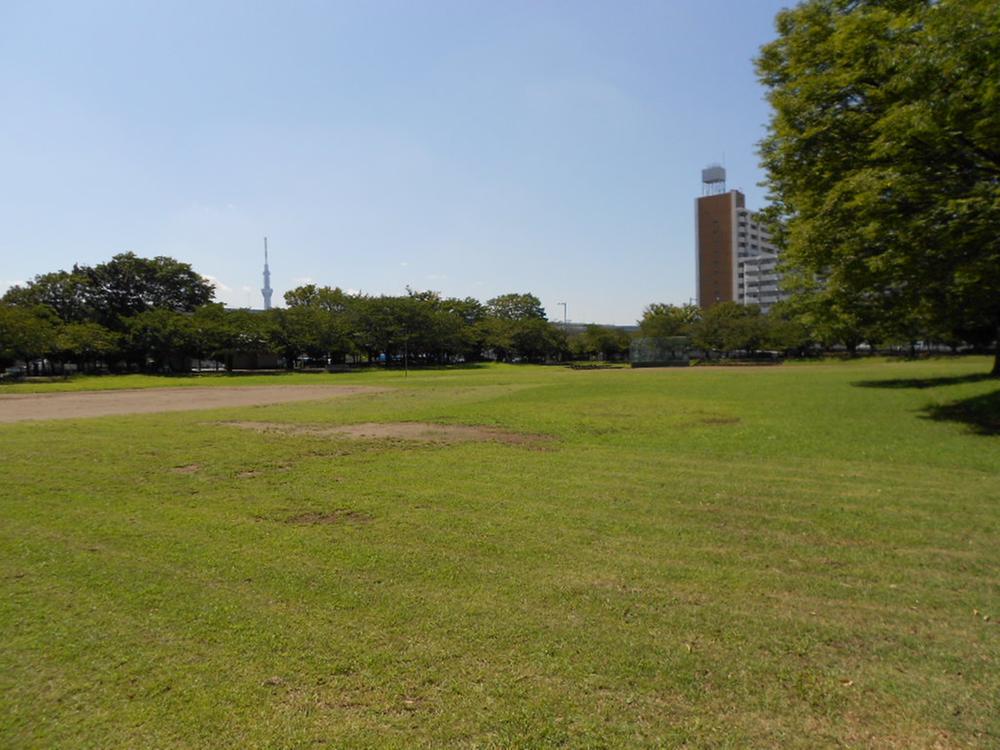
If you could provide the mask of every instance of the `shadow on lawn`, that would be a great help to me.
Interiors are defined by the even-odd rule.
[[[857,381],[851,384],[858,387],[894,389],[923,389],[979,382],[991,379],[991,375],[987,373],[975,373],[966,375],[929,378],[912,378]]]
[[[959,422],[968,425],[974,434],[991,436],[1000,434],[1000,389],[993,392],[963,399],[944,404],[929,405],[922,410],[925,418],[937,421],[946,421]],[[857,387],[895,389],[924,389],[987,381],[996,379],[988,373],[974,373],[969,375],[926,378],[913,378],[858,381],[851,384]]]
[[[928,406],[924,409],[925,417],[937,421],[949,421],[960,422],[968,425],[974,434],[991,436],[1000,435],[1000,389],[992,392],[945,404]]]

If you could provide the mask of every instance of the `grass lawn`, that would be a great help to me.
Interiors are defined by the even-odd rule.
[[[866,362],[754,368],[574,371],[562,368],[499,366],[414,373],[166,379],[167,384],[329,383],[387,385],[391,390],[319,402],[237,409],[0,425],[0,748],[623,747],[998,747],[1000,738],[1000,383],[982,377],[991,363],[980,358],[920,363]],[[309,425],[414,421],[482,425],[547,436],[544,442],[431,444],[236,429],[231,419]],[[164,385],[163,379],[130,376],[0,387],[0,392]]]

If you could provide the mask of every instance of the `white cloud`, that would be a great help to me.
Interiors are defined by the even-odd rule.
[[[405,267],[409,266],[409,263],[407,261],[403,261],[399,263],[401,267]]]
[[[315,283],[315,280],[311,277],[307,276],[297,277],[298,278],[293,279],[293,283],[297,286],[301,286]]]
[[[217,292],[225,294],[232,291],[231,287],[228,286],[212,275],[204,274],[203,277],[214,287]]]

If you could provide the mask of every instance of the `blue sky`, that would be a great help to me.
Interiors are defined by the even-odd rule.
[[[235,306],[260,306],[262,237],[268,234],[276,301],[288,288],[312,282],[372,293],[402,293],[406,286],[483,299],[510,291],[532,291],[555,318],[565,300],[571,320],[631,324],[650,301],[682,303],[695,294],[693,199],[700,193],[700,168],[725,158],[730,186],[745,190],[751,209],[763,204],[756,147],[769,114],[751,62],[759,46],[773,37],[773,15],[787,3],[768,0],[663,0],[659,2],[431,1],[380,2],[59,2],[4,0],[0,8],[0,289],[47,271],[100,262],[121,251],[178,257],[216,281],[219,299]]]

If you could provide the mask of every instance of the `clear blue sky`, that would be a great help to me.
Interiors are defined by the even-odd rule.
[[[730,186],[744,189],[751,209],[763,203],[756,147],[769,114],[751,64],[758,47],[773,36],[773,15],[787,3],[768,0],[664,0],[657,2],[438,1],[365,2],[60,2],[4,0],[0,8],[0,289],[47,271],[100,262],[121,251],[174,256],[217,281],[219,300],[238,306],[260,306],[262,236],[269,235],[274,296],[307,281],[371,293],[402,293],[407,286],[484,299],[508,291],[533,291],[555,319],[566,300],[571,320],[632,323],[650,301],[682,303],[694,295],[693,205],[704,164],[725,158]]]

